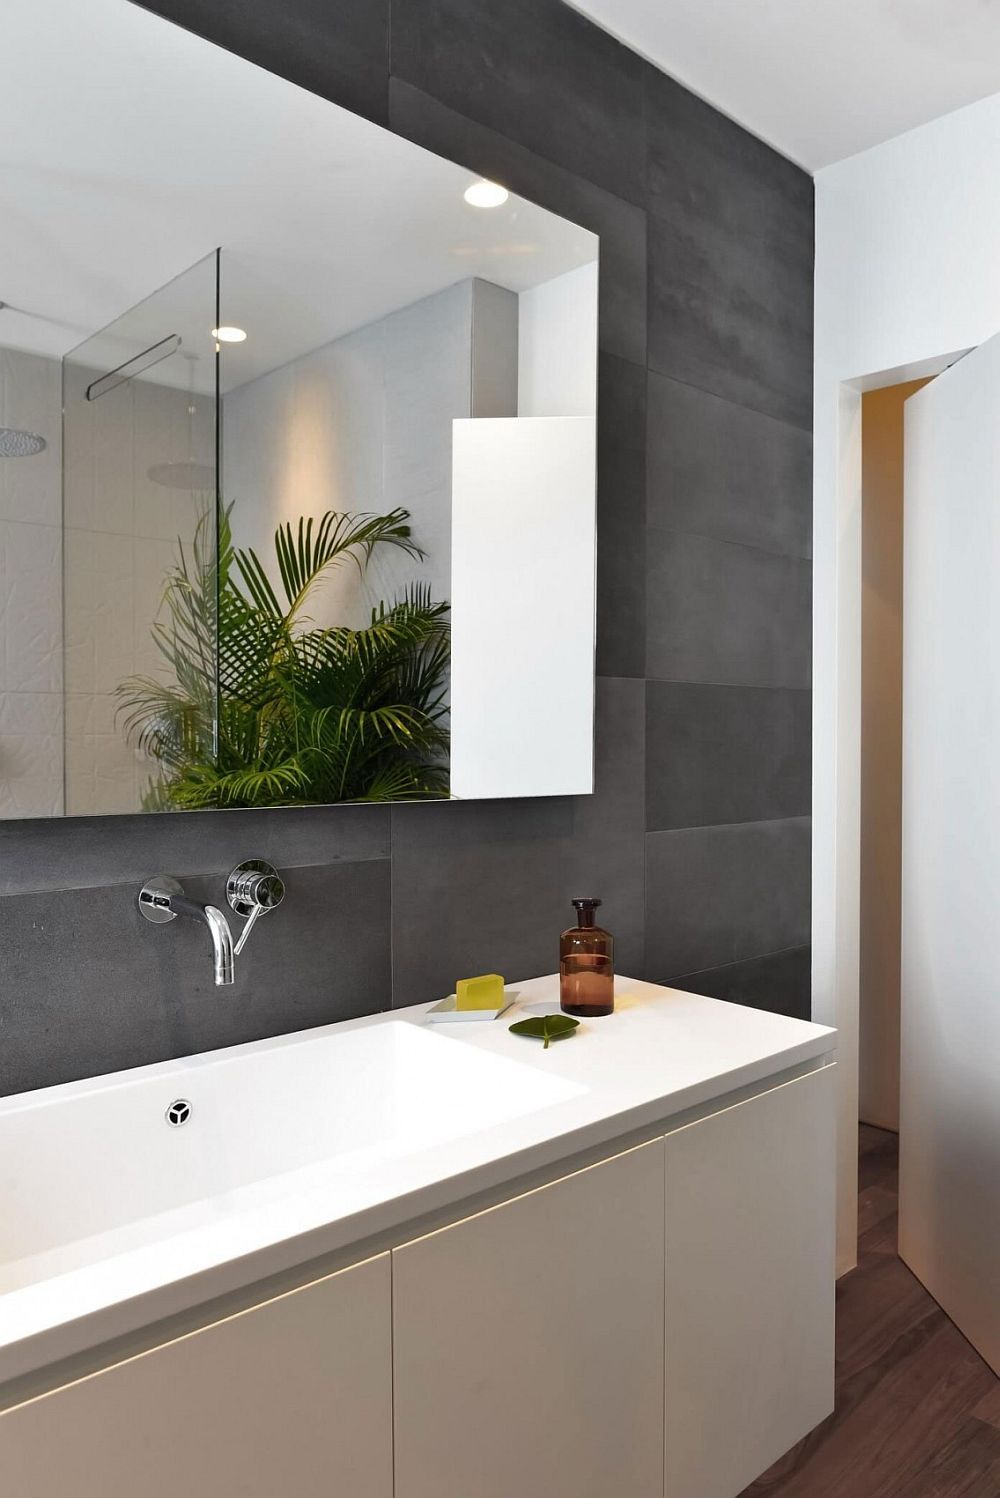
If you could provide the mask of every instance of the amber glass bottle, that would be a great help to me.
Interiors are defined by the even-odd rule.
[[[572,902],[577,912],[578,924],[564,931],[560,938],[560,1000],[562,1010],[568,1014],[581,1017],[610,1015],[614,1009],[613,938],[610,933],[595,925],[594,911],[602,902],[594,898],[576,898]]]

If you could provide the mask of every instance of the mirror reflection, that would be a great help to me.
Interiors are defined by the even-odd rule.
[[[0,817],[408,799],[566,794],[592,789],[597,238],[581,228],[141,12],[100,2],[77,38],[62,33],[53,67],[70,91],[38,139],[24,119],[46,111],[26,87],[0,100],[22,145],[23,175],[70,170],[72,183],[57,202],[38,185],[0,220],[7,270],[0,313],[0,573],[4,583],[0,688]],[[175,90],[193,57],[227,103],[225,131],[217,129],[217,101],[193,100],[191,128],[178,133]],[[140,46],[153,27],[172,41],[150,52],[143,87],[121,82],[121,51]],[[15,2],[14,25],[41,34],[47,7]],[[76,44],[95,66],[68,65]]]

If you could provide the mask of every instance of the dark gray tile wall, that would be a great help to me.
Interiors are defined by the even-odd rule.
[[[496,967],[513,979],[552,969],[571,894],[597,892],[618,942],[619,970],[788,1013],[809,1010],[809,751],[812,183],[806,175],[557,0],[282,0],[150,0],[150,8],[591,228],[601,235],[597,789],[594,797],[524,802],[241,812],[0,824],[0,1092],[10,1092],[437,996],[468,970]],[[211,987],[207,936],[193,924],[147,927],[133,909],[137,885],[156,871],[181,876],[198,897],[221,901],[227,869],[248,855],[269,857],[287,876],[288,900],[257,932],[231,990]]]
[[[647,686],[647,742],[646,821],[650,831],[809,816],[811,800],[810,751],[811,729],[811,694],[807,691],[650,680]]]
[[[648,970],[664,980],[809,943],[810,824],[807,817],[655,831],[647,835],[646,952]]]
[[[678,976],[670,980],[674,986],[695,993],[761,1008],[795,1017],[802,1017],[802,993],[808,992],[810,984],[811,947],[803,946],[699,972]]]
[[[649,364],[657,372],[808,429],[811,423],[812,377],[813,183],[807,174],[671,80],[661,78],[647,90],[649,255],[650,268]]]
[[[208,930],[187,919],[156,927],[142,919],[135,905],[136,882],[110,883],[55,897],[50,891],[5,897],[3,903],[4,981],[0,1029],[0,1083],[9,1092],[278,1034],[382,1008],[391,983],[389,861],[384,859],[285,868],[286,904],[258,927],[237,963],[237,982],[225,988],[213,987]],[[224,874],[184,878],[185,891],[197,899],[223,904]]]

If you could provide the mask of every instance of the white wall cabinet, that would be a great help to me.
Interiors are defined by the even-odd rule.
[[[606,1498],[617,1493],[633,1498],[663,1498],[663,1142],[659,1139],[410,1243],[393,1252],[396,1498]]]
[[[835,1170],[834,1067],[828,1066],[667,1135],[664,1142],[666,1178],[665,1328],[666,1498],[732,1498],[832,1411],[834,1402]]]
[[[390,1277],[389,1254],[383,1254],[107,1369],[0,1415],[0,1493],[25,1498],[274,1498],[392,1498]]]
[[[826,1066],[707,1117],[0,1414],[0,1494],[39,1498],[424,1498],[733,1498],[828,1414],[833,1406],[834,1188],[834,1067]]]

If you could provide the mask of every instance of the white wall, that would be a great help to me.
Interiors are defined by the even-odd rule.
[[[814,742],[813,963],[814,1017],[839,1026],[839,1177],[838,1263],[843,1272],[856,1257],[856,1124],[858,1113],[859,832],[860,825],[861,611],[861,387],[889,384],[938,370],[950,355],[978,344],[1000,328],[1000,94],[820,172],[816,180],[816,334],[814,470]]]
[[[521,293],[519,300],[518,375],[518,413],[522,416],[593,416],[596,399],[598,285],[598,263],[594,261]]]

